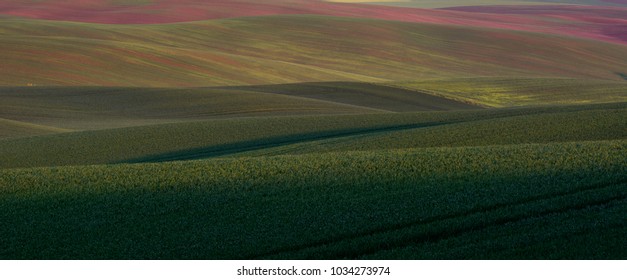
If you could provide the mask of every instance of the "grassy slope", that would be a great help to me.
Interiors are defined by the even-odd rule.
[[[627,101],[627,82],[619,82],[596,80],[539,78],[503,78],[485,77],[483,78],[449,79],[430,80],[409,82],[392,82],[387,85],[415,90],[469,103],[495,107],[527,106],[588,103],[616,102]]]
[[[328,82],[326,83],[305,83],[238,87],[231,88],[245,90],[263,92],[335,102],[395,112],[435,111],[448,110],[462,110],[475,109],[479,107],[468,104],[412,90],[408,90],[398,87],[391,87],[372,83]]]
[[[474,13],[481,15],[492,15],[520,17],[518,16],[540,19],[551,20],[555,22],[563,22],[562,27],[557,29],[564,29],[558,33],[607,40],[619,43],[623,43],[627,42],[627,32],[625,18],[627,18],[627,9],[615,7],[584,6],[580,5],[567,5],[553,6],[549,5],[531,6],[522,5],[520,6],[485,6],[457,7],[447,8],[447,10]],[[550,28],[548,33],[554,33]]]
[[[36,124],[18,121],[0,118],[0,139],[7,138],[25,137],[30,136],[52,134],[65,132],[69,132],[69,129],[64,129],[56,127],[45,126]]]
[[[574,142],[604,140],[627,139],[627,125],[624,120],[627,116],[627,110],[624,106],[620,109],[608,109],[562,112],[547,112],[539,114],[504,116],[497,118],[491,118],[419,128],[411,128],[393,131],[377,132],[325,139],[287,145],[283,145],[279,147],[240,153],[236,156],[258,156],[317,153],[351,151],[368,151],[390,149],[399,149],[433,147],[479,146],[492,145],[510,145],[530,143]]]
[[[260,92],[232,89],[197,88],[183,89],[135,88],[76,87],[25,87],[21,88],[0,88],[0,118],[9,119],[78,130],[89,130],[161,123],[219,118],[265,116],[299,115],[352,114],[380,112],[380,110],[344,103]],[[369,86],[364,84],[365,89]]]
[[[560,5],[541,5],[537,6],[523,5],[519,7],[510,5],[495,13],[475,13],[476,10],[415,9],[377,5],[333,3],[316,0],[270,0],[261,2],[250,0],[188,0],[184,1],[172,0],[162,0],[151,3],[122,5],[121,1],[101,1],[86,3],[81,0],[49,0],[37,1],[19,0],[17,1],[3,1],[0,5],[0,14],[53,20],[118,24],[122,23],[135,24],[185,22],[214,19],[269,15],[321,15],[364,18],[411,22],[418,22],[521,30],[589,38],[623,44],[627,43],[627,38],[624,33],[624,19],[627,15],[627,9],[619,9],[615,7],[604,7]],[[520,10],[534,9],[534,7],[551,7],[540,13],[510,13],[510,8]],[[473,3],[460,4],[468,6]],[[594,0],[584,0],[590,3]],[[531,2],[521,2],[526,5]]]
[[[102,25],[17,19],[3,19],[0,28],[0,58],[4,66],[0,70],[0,85],[99,85],[132,86],[191,86],[284,83],[308,81],[357,81],[412,80],[429,78],[487,76],[527,77],[532,76],[611,79],[618,80],[627,67],[627,48],[620,45],[562,37],[510,31],[384,21],[313,16],[276,16],[162,25]]]
[[[564,5],[528,5],[533,3],[525,2],[517,6],[483,6],[455,9],[415,9],[354,3],[350,4],[343,3],[339,4],[313,0],[271,0],[262,2],[249,0],[155,0],[147,5],[139,5],[131,1],[128,5],[122,5],[121,1],[111,1],[71,0],[67,1],[51,0],[38,1],[18,0],[0,2],[0,14],[22,17],[66,21],[124,24],[148,24],[199,21],[213,19],[231,18],[270,15],[321,15],[375,19],[410,22],[430,23],[461,26],[465,27],[469,26],[538,32],[593,39],[621,44],[627,44],[624,18],[627,18],[627,9],[615,7]]]
[[[151,161],[182,159],[204,152],[218,153],[257,149],[257,153],[233,154],[229,158],[161,163],[83,166],[0,170],[0,220],[12,226],[0,228],[0,259],[248,259],[252,258],[307,259],[363,258],[444,259],[488,258],[624,259],[627,191],[625,103],[578,106],[330,117],[261,118],[175,124],[66,134],[0,141],[0,164],[4,167],[102,163],[169,150],[165,155],[141,159]],[[201,146],[201,150],[176,150]],[[288,154],[283,156],[266,156],[273,153]]]
[[[417,126],[451,118],[465,118],[467,114],[454,112],[452,116],[437,114],[382,114],[341,116],[250,118],[217,120],[171,124],[71,133],[29,138],[3,140],[0,146],[0,166],[5,167],[49,166],[62,165],[99,164],[131,160],[149,156],[189,150],[194,153],[193,149],[221,151],[231,149],[238,151],[245,148],[287,142],[299,142],[304,139],[317,138],[398,127]]]
[[[626,103],[596,105],[427,113],[249,118],[179,123],[0,140],[0,168],[58,166],[32,169],[0,169],[0,220],[12,226],[0,228],[0,258],[298,258],[625,258],[627,183]],[[431,93],[444,87],[437,95],[494,106],[528,105],[542,103],[624,101],[624,83],[614,81],[549,79],[459,79],[473,75],[534,76],[617,79],[625,68],[625,47],[597,42],[506,31],[307,16],[286,16],[151,26],[110,26],[8,19],[0,28],[0,59],[13,67],[3,68],[7,84],[46,84],[175,86],[335,80],[372,81],[442,77],[448,80],[395,84]],[[232,116],[269,116],[287,114],[361,114],[383,110],[402,111],[435,106],[439,109],[463,108],[458,104],[378,84],[332,83],[175,90],[154,88],[3,88],[0,112],[29,122],[0,119],[0,139],[4,129],[14,136],[62,131],[36,123],[88,129]],[[228,158],[151,164],[58,167],[72,165],[182,160],[228,156]],[[539,86],[561,95],[538,94]],[[483,84],[471,97],[466,90]],[[136,34],[156,39],[150,43]]]
[[[309,10],[304,4],[307,1],[291,0],[267,0],[263,3],[247,0],[187,0],[183,1],[165,0],[98,0],[94,1],[76,0],[5,0],[0,5],[0,14],[46,19],[68,21],[78,21],[122,24],[127,23],[157,23],[204,20],[217,18],[279,14],[287,11],[297,13],[304,13]]]
[[[469,104],[491,107],[501,107],[560,104],[627,102],[627,83],[613,81],[535,78],[485,78],[427,80],[416,82],[396,82],[380,84],[340,82],[287,84],[275,85],[178,89],[162,88],[59,87],[0,87],[0,117],[5,119],[0,138],[20,137],[71,130],[90,130],[198,120],[239,117],[252,117],[296,115],[359,114],[366,113],[472,109],[478,107]]]
[[[536,143],[625,139],[625,103],[595,105],[471,111],[435,112],[331,116],[283,117],[218,120],[160,125],[80,132],[0,141],[0,168],[70,165],[99,164],[119,162],[167,161],[222,156],[252,151],[278,153],[284,148],[289,153],[332,150],[336,148],[350,150],[370,149],[503,144],[512,143]]]
[[[623,140],[582,143],[422,149],[373,152],[318,154],[295,156],[225,159],[155,164],[95,166],[8,170],[0,170],[0,220],[12,226],[0,227],[0,259],[148,259],[351,258],[530,258],[625,259],[626,170],[627,143]]]
[[[216,118],[292,115],[353,114],[361,113],[474,109],[478,107],[460,102],[409,90],[366,83],[336,83],[312,83],[256,86],[176,89],[164,88],[120,88],[98,87],[10,87],[0,88],[0,117],[76,129],[89,129],[127,126],[134,124]]]

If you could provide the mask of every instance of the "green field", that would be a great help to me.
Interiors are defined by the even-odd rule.
[[[73,130],[89,130],[162,123],[221,118],[300,115],[351,114],[380,112],[380,110],[335,102],[268,93],[229,89],[198,88],[182,89],[144,88],[64,87],[28,87],[12,88],[0,88],[0,117],[13,120]]]
[[[383,83],[333,82],[173,89],[167,88],[89,87],[0,87],[0,139],[49,134],[53,132],[59,132],[106,129],[168,123],[175,123],[216,119],[288,116],[350,115],[399,112],[471,110],[494,107],[501,108],[527,106],[585,104],[627,102],[627,83],[621,81],[559,78],[516,78],[476,77],[466,78],[391,82]]]
[[[0,258],[37,259],[302,259],[384,258],[419,259],[546,259],[604,259],[624,258],[625,203],[627,199],[627,130],[625,102],[604,104],[438,112],[224,119],[57,134],[0,141],[0,208],[0,218],[13,226],[0,228]]]
[[[30,123],[23,122],[5,119],[0,119],[0,139],[7,138],[21,137],[39,135],[51,134],[63,132],[68,132],[71,130],[62,129],[54,127],[43,126]]]
[[[93,166],[2,170],[0,178],[0,219],[13,226],[0,228],[0,257],[26,259],[243,259],[270,258],[293,259],[392,258],[576,258],[625,258],[625,213],[627,169],[625,140],[597,142],[394,150],[269,157],[249,157],[153,164]]]
[[[240,87],[223,87],[175,89],[167,88],[121,88],[99,87],[0,87],[0,118],[32,124],[76,130],[90,130],[184,121],[227,118],[312,115],[358,114],[383,112],[428,111],[471,109],[479,107],[461,102],[406,89],[366,83],[334,83],[330,82]],[[12,136],[30,135],[26,133]]]
[[[517,1],[398,1],[382,5],[334,4],[316,0],[230,1],[75,1],[61,5],[61,0],[12,0],[0,5],[0,259],[507,259],[627,259],[627,77],[627,39],[624,27],[625,4],[593,0]],[[486,4],[533,4],[462,9],[417,9],[385,7],[398,5],[427,8]],[[546,5],[556,3],[598,6]]]
[[[222,156],[241,152],[264,151],[268,148],[278,149],[296,145],[295,152],[329,148],[333,150],[336,143],[347,150],[449,146],[534,143],[623,139],[627,130],[625,103],[608,104],[491,110],[411,113],[384,113],[356,115],[246,118],[188,122],[58,134],[45,136],[0,140],[0,167],[31,167],[178,160]],[[312,141],[329,141],[333,144],[323,145]],[[299,143],[306,147],[298,148]]]

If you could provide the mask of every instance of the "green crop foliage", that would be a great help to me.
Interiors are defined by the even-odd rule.
[[[76,132],[34,137],[4,140],[0,141],[0,167],[5,168],[163,161],[207,158],[254,151],[262,153],[285,147],[295,153],[330,150],[334,151],[361,149],[372,150],[388,148],[404,148],[438,146],[465,146],[516,143],[535,143],[624,139],[625,123],[625,103],[591,105],[440,112],[401,113],[393,114],[387,113],[359,115],[247,118],[178,123],[95,131]],[[312,145],[327,140],[336,144]],[[288,145],[301,145],[294,150]]]
[[[615,233],[625,228],[625,203],[627,199],[627,141],[619,140],[576,143],[530,144],[502,146],[439,148],[329,153],[294,156],[219,159],[151,164],[109,165],[0,170],[0,219],[5,226],[0,228],[0,257],[8,259],[140,259],[363,258],[374,257],[397,258],[545,258],[625,258],[624,237]],[[598,244],[591,242],[599,240],[589,232],[599,232],[608,239]],[[555,246],[566,249],[542,255]],[[582,242],[571,243],[570,237]]]
[[[219,119],[67,133],[4,140],[0,141],[0,220],[5,227],[0,227],[0,259],[415,259],[565,259],[624,259],[627,191],[626,103],[597,104],[458,111]],[[279,90],[290,90],[291,86],[275,86]],[[145,94],[164,94],[156,89]]]
[[[348,151],[360,151],[410,148],[503,145],[530,143],[572,142],[603,140],[627,139],[627,108],[620,109],[586,110],[571,112],[549,112],[528,115],[472,120],[419,128],[412,128],[352,135],[285,145],[278,147],[240,153],[236,156],[258,156]]]

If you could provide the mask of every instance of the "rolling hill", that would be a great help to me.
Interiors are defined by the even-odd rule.
[[[349,115],[400,112],[468,110],[495,107],[536,106],[627,102],[627,83],[616,81],[536,78],[485,78],[447,79],[381,83],[334,82],[198,88],[122,88],[100,87],[0,87],[0,117],[3,121],[2,138],[14,138],[74,130],[94,130],[166,123],[177,123],[215,119],[310,115]]]
[[[55,0],[34,1],[28,0],[13,0],[0,2],[0,15],[4,15],[61,21],[119,24],[147,24],[198,21],[214,19],[277,15],[321,15],[343,17],[440,24],[504,29],[536,32],[595,39],[625,44],[624,30],[627,8],[600,6],[576,6],[562,5],[558,6],[534,5],[462,8],[458,9],[429,9],[403,8],[352,3],[331,3],[318,0],[274,0],[268,1],[234,0],[170,0],[140,1],[74,0],[67,1]],[[615,1],[616,5],[625,5]]]
[[[0,141],[0,219],[12,227],[0,227],[0,259],[539,259],[624,259],[624,246],[626,183],[626,103],[601,104],[419,113],[384,113],[338,116],[311,116],[226,119],[77,132]]]
[[[279,94],[229,89],[198,88],[184,89],[140,88],[74,87],[53,87],[49,88],[24,87],[20,88],[0,88],[0,117],[17,121],[76,130],[88,130],[162,123],[221,118],[299,115],[350,114],[382,112],[380,110],[344,103],[288,96]]]
[[[627,2],[620,0],[488,1],[414,1],[230,0],[4,0],[0,6],[0,259],[627,259],[627,89]]]
[[[37,85],[124,86],[171,87],[266,84],[318,81],[358,81],[377,82],[391,80],[413,80],[430,78],[488,76],[531,77],[566,77],[622,80],[620,73],[627,72],[627,47],[621,45],[549,35],[491,29],[317,16],[272,16],[208,21],[162,25],[106,25],[18,19],[3,19],[0,28],[0,60],[4,61],[0,73],[0,85],[24,86],[28,84]]]
[[[275,84],[321,81],[359,81],[370,82],[483,76],[528,77],[558,77],[624,80],[627,67],[623,58],[627,52],[625,44],[627,9],[603,6],[551,5],[523,5],[456,7],[444,9],[415,9],[351,3],[333,3],[313,0],[233,1],[213,0],[209,3],[195,0],[177,1],[60,1],[54,0],[38,1],[12,0],[0,4],[0,51],[0,86],[45,85],[176,87]]]
[[[558,21],[563,20],[568,21],[572,21],[572,25],[565,24],[564,28],[572,30],[563,33],[570,34],[579,34],[583,37],[596,37],[603,40],[611,39],[610,40],[623,43],[627,41],[627,10],[623,8],[618,8],[590,6],[561,6],[557,7],[548,5],[542,6],[523,6],[488,6],[466,7],[458,7],[446,8],[449,10],[472,12],[481,14],[508,15],[526,15],[535,18],[553,18]]]
[[[315,153],[324,151],[379,150],[385,149],[515,144],[609,140],[620,140],[625,138],[625,103],[560,106],[439,112],[390,113],[324,116],[270,117],[223,119],[142,126],[90,131],[83,131],[33,137],[0,140],[0,168],[12,168],[75,165],[108,164],[128,162],[144,162],[200,159],[234,155],[244,152],[263,152],[289,151],[295,154],[305,153],[310,150]]]
[[[173,89],[169,88],[119,88],[97,87],[10,87],[0,88],[0,117],[6,122],[29,124],[33,127],[40,126],[56,127],[58,131],[69,130],[90,130],[198,120],[255,117],[311,115],[338,115],[392,112],[461,110],[481,108],[473,105],[428,94],[396,87],[365,83],[329,82],[331,83],[313,83],[236,87],[192,88]],[[13,133],[9,130],[0,138],[17,137],[30,134]]]
[[[362,258],[391,259],[625,259],[626,166],[624,157],[626,145],[623,141],[396,150],[250,158],[238,158],[153,164],[111,165],[0,170],[0,219],[11,227],[0,227],[0,259],[358,259]]]

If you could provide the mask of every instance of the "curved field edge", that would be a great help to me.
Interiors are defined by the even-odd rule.
[[[330,82],[328,83],[308,83],[239,87],[187,88],[178,89],[170,88],[70,87],[0,87],[0,118],[68,129],[81,130],[91,130],[186,121],[245,117],[358,114],[383,112],[456,110],[477,108],[479,107],[419,92],[367,83]],[[19,133],[12,136],[8,130],[2,137],[16,137],[24,135]]]
[[[418,258],[471,258],[509,256],[520,258],[616,258],[625,259],[624,238],[611,232],[626,226],[624,200],[627,196],[627,141],[619,140],[576,143],[531,144],[502,146],[414,149],[249,158],[236,158],[150,164],[133,164],[0,170],[0,217],[8,226],[0,227],[0,259],[145,259],[360,258],[370,256]],[[589,242],[569,243],[570,238],[585,241],[597,240],[590,231],[603,232],[608,239],[599,245]],[[528,247],[546,252],[555,245],[565,249],[545,255],[522,250]],[[464,253],[462,249],[477,238],[496,242],[480,242]],[[433,250],[411,250],[416,246]],[[606,217],[600,221],[592,219],[600,216]],[[528,238],[529,231],[539,229]]]
[[[186,121],[241,117],[319,115],[374,113],[382,110],[324,100],[303,97],[225,88],[186,88],[182,89],[150,88],[82,87],[0,87],[0,118],[78,130],[91,130]],[[369,88],[366,83],[363,88]]]
[[[419,127],[405,127],[401,129],[377,131],[317,139],[291,144],[281,145],[277,147],[258,149],[227,155],[231,156],[259,156],[350,151],[361,151],[429,147],[481,146],[490,145],[508,145],[513,144],[588,141],[604,140],[627,139],[627,109],[607,109],[570,112],[558,112],[542,114],[517,115],[460,122],[444,123]]]
[[[498,107],[605,103],[627,101],[627,83],[610,81],[565,79],[476,77],[465,79],[447,79],[424,81],[383,83],[333,82],[285,84],[232,87],[184,88],[58,87],[0,87],[0,120],[0,138],[13,138],[48,134],[73,130],[92,130],[203,120],[245,117],[358,114],[366,113],[465,110],[486,107]]]
[[[359,143],[360,139],[385,139],[380,142],[364,144],[370,149],[503,144],[516,143],[582,141],[625,139],[625,103],[604,104],[464,111],[366,114],[362,115],[283,117],[231,119],[156,125],[96,131],[76,132],[34,137],[0,140],[0,167],[5,168],[160,161],[183,160],[232,155],[243,152],[271,150],[278,147],[303,144],[292,153],[317,149],[315,141],[334,140],[342,141],[336,146],[358,150],[350,143]],[[320,146],[321,150],[334,148],[332,144]],[[429,136],[422,139],[413,139],[413,135]],[[449,132],[460,136],[451,139]],[[496,128],[490,126],[490,122],[497,124]],[[465,133],[474,137],[467,139]],[[519,135],[512,139],[509,135]],[[386,135],[401,137],[390,137],[386,139]]]

